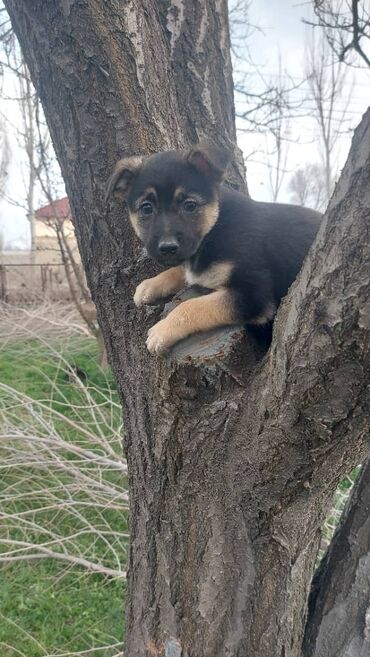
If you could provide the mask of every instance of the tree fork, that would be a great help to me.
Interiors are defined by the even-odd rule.
[[[125,450],[129,466],[131,540],[128,583],[126,657],[300,657],[308,596],[321,525],[339,479],[368,454],[369,396],[368,336],[369,322],[369,236],[370,112],[357,130],[349,158],[315,245],[277,316],[272,347],[263,357],[249,337],[239,330],[223,332],[179,346],[168,360],[150,357],[145,349],[145,333],[158,317],[161,309],[135,309],[131,300],[136,284],[156,269],[144,259],[119,206],[104,207],[104,185],[117,157],[194,143],[203,134],[223,144],[235,143],[235,134],[226,4],[224,0],[168,2],[133,0],[129,2],[6,0],[6,4],[43,106],[66,183],[82,259],[124,405],[125,421]],[[233,183],[241,185],[241,166],[232,171]]]

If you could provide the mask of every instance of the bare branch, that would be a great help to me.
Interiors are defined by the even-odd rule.
[[[314,0],[314,12],[317,18],[317,22],[303,20],[308,24],[313,26],[322,28],[329,44],[339,61],[347,64],[353,66],[354,62],[352,56],[355,52],[365,64],[370,68],[370,58],[368,54],[370,45],[370,14],[368,5],[366,0],[351,0],[347,2],[343,0]]]

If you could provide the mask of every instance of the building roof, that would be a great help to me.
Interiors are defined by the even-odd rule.
[[[67,218],[71,216],[70,207],[68,197],[63,197],[65,198],[55,200],[53,203],[44,206],[40,208],[35,211],[35,215],[36,219],[46,220],[47,219],[57,219],[55,218],[63,219]]]

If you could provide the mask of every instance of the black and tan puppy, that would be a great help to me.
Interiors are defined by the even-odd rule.
[[[199,285],[210,290],[209,294],[185,301],[149,330],[147,344],[149,351],[159,353],[190,334],[219,326],[239,323],[261,325],[271,322],[282,298],[295,278],[317,231],[321,215],[311,210],[291,205],[256,202],[221,184],[230,159],[227,152],[209,143],[203,143],[188,151],[169,151],[146,157],[131,157],[118,162],[108,184],[107,197],[113,192],[127,202],[133,228],[152,258],[167,269],[157,276],[144,281],[137,287],[134,297],[135,306],[149,304],[177,292],[186,285]]]

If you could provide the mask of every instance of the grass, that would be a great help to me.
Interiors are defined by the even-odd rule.
[[[96,402],[104,400],[104,392],[109,391],[113,393],[114,400],[118,402],[113,377],[110,371],[105,372],[97,365],[97,348],[94,340],[83,336],[69,336],[54,345],[47,341],[35,339],[10,342],[0,349],[0,380],[19,391],[24,393],[36,400],[45,400],[51,403],[52,407],[67,416],[76,416],[76,403],[85,396],[80,393],[79,387],[72,384],[78,383],[74,377],[75,368],[81,369],[80,376],[86,375],[86,379]]]
[[[105,581],[100,575],[93,575],[86,578],[75,572],[66,573],[52,561],[48,563],[26,564],[5,570],[2,574],[2,582],[0,586],[0,644],[2,657],[12,657],[20,652],[29,657],[42,657],[46,655],[64,653],[68,655],[81,651],[88,650],[90,655],[103,655],[107,657],[116,654],[123,638],[123,603],[124,587],[121,581]]]
[[[1,564],[0,595],[0,653],[2,657],[86,654],[90,657],[112,657],[121,653],[123,634],[123,601],[127,535],[127,505],[125,464],[121,456],[120,431],[121,416],[117,395],[111,374],[103,372],[97,365],[97,351],[95,341],[83,335],[73,334],[56,338],[35,337],[4,341],[0,350],[0,454],[2,467],[0,474],[0,557]]]

